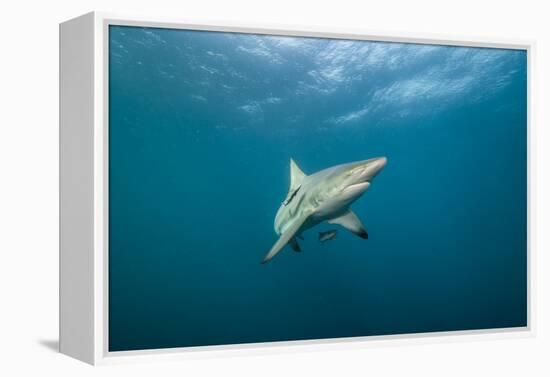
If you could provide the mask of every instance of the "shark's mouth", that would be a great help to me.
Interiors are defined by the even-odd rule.
[[[343,193],[352,195],[355,194],[359,194],[367,190],[367,189],[370,185],[370,182],[366,181],[365,182],[357,183],[346,187],[343,191]]]

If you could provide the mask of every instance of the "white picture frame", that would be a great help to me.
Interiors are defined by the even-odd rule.
[[[393,33],[297,26],[225,22],[201,22],[155,17],[139,17],[108,13],[92,12],[60,24],[60,352],[93,365],[144,360],[177,359],[202,356],[210,357],[237,353],[255,354],[336,348],[376,346],[385,344],[475,340],[483,338],[522,337],[534,335],[534,252],[531,244],[533,225],[532,206],[533,188],[532,184],[533,160],[532,94],[534,41],[526,41]],[[462,46],[518,49],[527,51],[528,73],[528,204],[528,243],[527,248],[528,284],[527,327],[514,328],[330,339],[221,346],[208,346],[138,351],[108,352],[108,345],[108,194],[108,64],[108,29],[110,25],[118,25],[279,35]]]

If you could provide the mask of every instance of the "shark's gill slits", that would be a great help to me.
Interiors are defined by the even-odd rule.
[[[291,202],[298,192],[300,190],[301,186],[300,186],[294,191],[293,191],[285,201],[282,202],[283,206],[286,206]]]

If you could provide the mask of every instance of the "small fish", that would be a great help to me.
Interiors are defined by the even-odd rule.
[[[323,232],[319,232],[319,236],[318,238],[321,243],[323,243],[327,241],[335,239],[337,234],[337,230],[330,230]]]

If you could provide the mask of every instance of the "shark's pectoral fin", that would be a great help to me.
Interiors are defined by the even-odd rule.
[[[343,215],[339,217],[328,220],[329,223],[334,224],[338,224],[360,237],[364,239],[368,239],[368,234],[365,228],[358,217],[356,216],[354,212],[350,209]]]
[[[308,214],[302,214],[299,218],[295,220],[293,224],[282,234],[277,242],[273,246],[263,259],[261,263],[266,263],[271,260],[274,256],[280,252],[286,244],[293,240],[296,234],[301,227],[310,215]]]
[[[296,238],[294,236],[289,242],[289,244],[293,250],[293,251],[297,252],[301,252],[301,249],[299,244]]]

